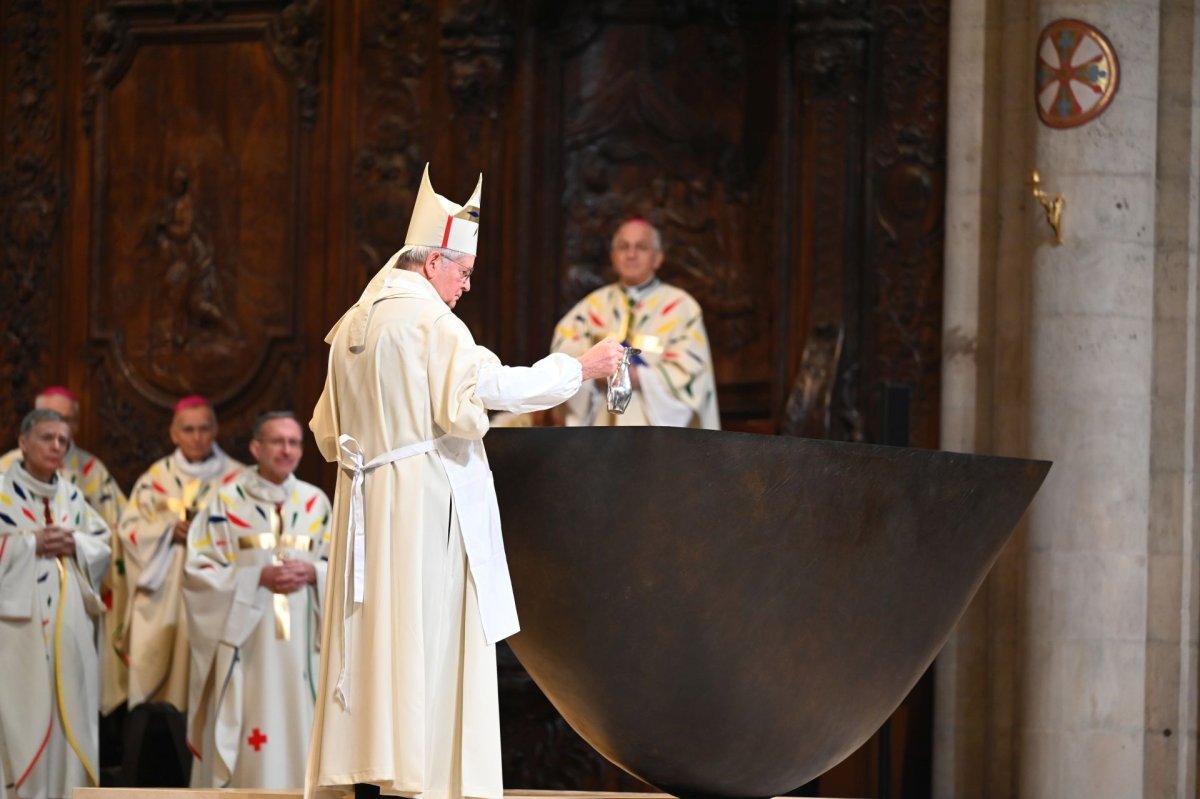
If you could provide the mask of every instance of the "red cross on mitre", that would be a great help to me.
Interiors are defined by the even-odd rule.
[[[260,751],[262,746],[268,741],[267,737],[256,727],[252,730],[252,734],[248,739],[249,745],[253,747],[256,752]]]
[[[440,247],[452,249],[473,255],[477,247],[479,212],[474,208],[464,208],[456,215],[447,215]]]

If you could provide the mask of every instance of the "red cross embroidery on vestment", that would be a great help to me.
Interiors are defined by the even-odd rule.
[[[263,744],[267,742],[267,736],[261,733],[259,729],[255,727],[252,732],[252,734],[248,739],[249,745],[253,747],[256,752],[260,751]]]

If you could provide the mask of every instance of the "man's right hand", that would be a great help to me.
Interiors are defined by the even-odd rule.
[[[622,344],[612,337],[608,337],[595,345],[578,358],[582,367],[582,377],[584,381],[612,376],[616,371],[622,359],[624,348]]]
[[[172,530],[172,544],[187,544],[188,532],[190,526],[190,522],[186,520],[179,520],[174,526]]]
[[[260,574],[259,584],[273,593],[288,594],[303,588],[310,583],[311,570],[305,562],[299,561],[286,560],[281,564],[264,567]]]
[[[50,526],[39,530],[35,533],[36,545],[36,554],[40,557],[46,557],[73,556],[75,551],[73,531],[56,526]]]

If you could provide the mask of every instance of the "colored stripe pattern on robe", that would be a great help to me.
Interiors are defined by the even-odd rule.
[[[189,532],[185,592],[194,614],[218,612],[219,616],[198,617],[205,623],[191,629],[193,653],[207,652],[201,667],[230,669],[210,684],[237,679],[245,688],[244,694],[218,690],[192,697],[207,717],[227,726],[218,738],[213,732],[190,726],[191,741],[200,756],[192,775],[213,784],[245,787],[263,771],[296,762],[297,731],[271,726],[274,722],[305,717],[312,705],[292,707],[281,717],[272,702],[314,703],[310,683],[319,663],[318,642],[308,634],[319,615],[318,593],[323,582],[328,530],[318,527],[313,536],[305,533],[312,525],[330,517],[330,502],[318,488],[297,481],[280,502],[281,493],[266,491],[259,477],[251,471],[219,491],[206,509],[203,523],[194,523]],[[286,559],[312,562],[318,582],[291,593],[256,592],[254,622],[230,639],[225,638],[224,624],[243,612],[233,598],[244,568],[252,574]],[[220,641],[238,647],[231,663],[214,656]],[[239,741],[238,748],[227,751],[219,740]],[[303,772],[292,778],[303,781]]]
[[[20,755],[10,765],[8,787],[41,795],[62,778],[61,769],[81,766],[88,782],[96,785],[95,742],[91,736],[78,737],[76,732],[99,712],[99,687],[84,679],[99,668],[94,636],[101,612],[95,608],[101,598],[100,581],[111,558],[108,543],[94,541],[111,533],[98,512],[87,505],[82,492],[59,471],[50,486],[34,481],[14,459],[0,475],[0,505],[11,512],[0,514],[0,562],[10,558],[19,540],[22,557],[34,556],[30,614],[9,618],[0,629],[0,643],[15,666],[38,686],[34,706],[47,709],[46,732],[41,734],[43,718],[28,717],[21,737],[23,746],[12,748],[16,737],[8,739],[5,756]],[[76,548],[72,555],[37,555],[37,534],[49,526],[67,527]],[[60,758],[49,758],[57,728],[69,766]],[[35,651],[13,645],[27,642],[31,632],[42,643]],[[8,688],[30,693],[29,683],[13,685],[10,680]]]
[[[610,335],[643,351],[634,362],[637,366],[653,369],[676,399],[691,407],[699,419],[710,418],[716,427],[715,378],[712,371],[712,356],[699,305],[689,294],[673,286],[660,281],[635,297],[616,283],[593,291],[566,314],[555,329],[550,350],[578,356],[590,346]]]
[[[164,702],[186,709],[188,686],[186,660],[172,655],[176,648],[186,646],[186,625],[180,622],[185,612],[175,587],[182,581],[183,558],[176,556],[180,549],[169,544],[177,523],[195,518],[225,481],[242,473],[245,467],[232,458],[220,457],[218,472],[209,479],[194,478],[181,471],[173,454],[156,460],[137,480],[119,526],[120,543],[132,556],[125,563],[125,584],[139,588],[128,593],[129,610],[122,616],[130,622],[120,630],[119,646],[123,655],[129,655],[128,702],[135,706],[143,702]],[[128,651],[136,646],[142,654]]]

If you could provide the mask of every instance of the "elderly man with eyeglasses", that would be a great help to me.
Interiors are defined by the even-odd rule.
[[[331,506],[323,490],[294,477],[303,453],[303,430],[290,410],[261,413],[253,427],[250,451],[256,465],[219,490],[190,525],[183,587],[191,651],[189,695],[189,742],[196,754],[190,781],[195,788],[287,789],[302,786],[314,706],[320,623],[323,607]]]
[[[341,466],[336,489],[327,596],[322,621],[321,666],[306,786],[307,799],[339,799],[352,787],[357,797],[388,795],[489,799],[503,796],[494,643],[518,631],[515,603],[503,549],[498,508],[484,446],[491,410],[523,412],[549,408],[574,393],[583,381],[614,374],[623,350],[616,340],[604,340],[575,357],[554,353],[530,367],[508,367],[474,338],[452,310],[467,291],[476,262],[482,177],[469,201],[461,206],[433,192],[426,168],[403,248],[384,266],[326,339],[331,344],[327,381],[310,423],[322,455]]]
[[[624,221],[613,236],[609,258],[618,280],[587,295],[557,323],[550,350],[575,355],[608,336],[638,350],[631,360],[630,374],[634,393],[623,415],[607,412],[604,385],[595,381],[588,382],[564,405],[566,426],[651,425],[719,429],[720,421],[710,347],[699,304],[685,291],[661,280],[656,275],[664,260],[662,237],[656,227],[640,217]]]

